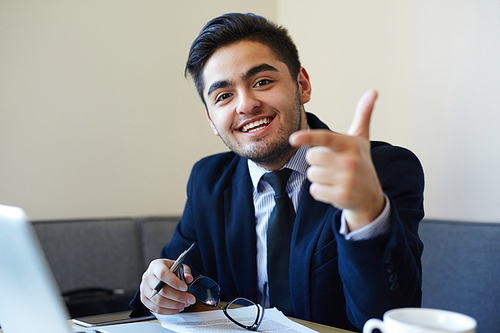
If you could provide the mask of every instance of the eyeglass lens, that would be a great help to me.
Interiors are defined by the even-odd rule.
[[[188,290],[197,300],[197,301],[209,306],[218,307],[220,300],[220,287],[215,281],[208,277],[204,276],[199,276],[193,280],[193,282],[188,286]],[[184,271],[182,261],[177,271],[177,275],[182,281],[186,282],[184,276]]]
[[[202,276],[195,279],[189,286],[189,292],[196,297],[196,299],[200,302],[210,306],[218,306],[220,299],[220,288],[218,284],[210,278]]]

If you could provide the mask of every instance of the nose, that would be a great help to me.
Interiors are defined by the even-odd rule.
[[[239,114],[251,113],[260,108],[261,104],[260,100],[256,97],[254,93],[250,91],[241,91],[239,94],[238,99],[238,103],[236,108],[236,112]]]

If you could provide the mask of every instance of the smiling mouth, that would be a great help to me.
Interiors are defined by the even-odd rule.
[[[247,133],[251,133],[262,129],[266,127],[272,120],[272,118],[264,118],[254,122],[244,125],[241,129],[242,132]]]

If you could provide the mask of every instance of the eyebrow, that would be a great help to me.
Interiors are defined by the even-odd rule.
[[[276,68],[268,64],[262,64],[254,67],[250,69],[240,77],[245,81],[246,81],[252,77],[257,74],[266,71],[271,71],[276,72],[280,71]],[[208,90],[207,95],[210,96],[213,91],[218,89],[220,88],[224,88],[229,87],[233,85],[233,83],[227,80],[220,80],[222,81],[217,81],[211,84]]]

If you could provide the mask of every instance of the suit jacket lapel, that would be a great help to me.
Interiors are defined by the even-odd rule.
[[[232,182],[224,191],[225,233],[227,250],[231,273],[237,289],[239,296],[251,299],[256,299],[257,291],[256,233],[255,228],[255,216],[253,200],[253,186],[248,172],[247,159],[241,158],[236,169]]]
[[[294,309],[294,316],[301,318],[310,319],[311,315],[310,311],[311,307],[310,291],[311,279],[311,262],[317,241],[323,229],[320,225],[326,222],[325,217],[328,209],[332,209],[330,205],[319,202],[313,199],[309,192],[309,187],[311,183],[306,179],[303,185],[302,193],[292,236],[290,264],[290,281],[292,304],[301,304]]]

